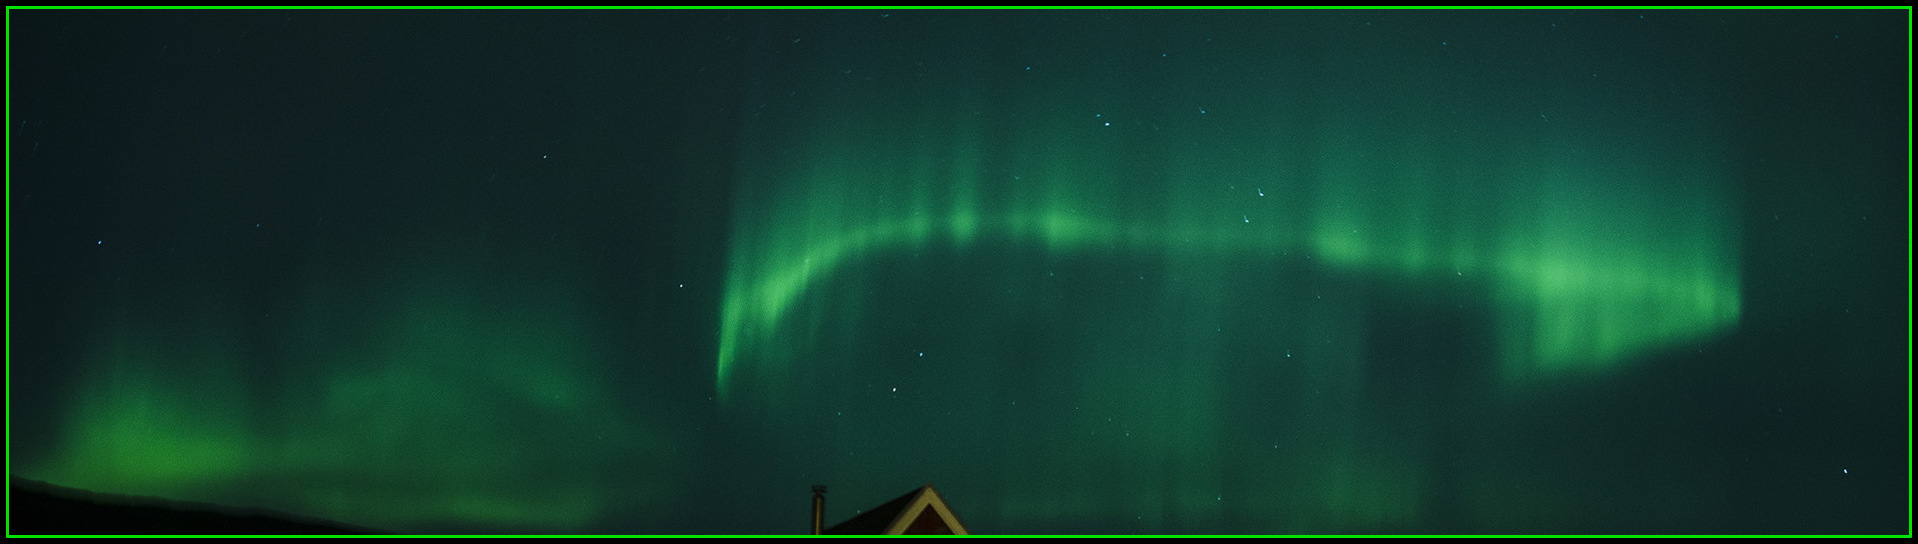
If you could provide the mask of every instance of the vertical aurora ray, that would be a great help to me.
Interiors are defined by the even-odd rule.
[[[1380,355],[1366,353],[1369,282],[1393,284],[1412,296],[1470,294],[1488,362],[1504,391],[1597,378],[1646,354],[1708,339],[1737,325],[1740,312],[1739,268],[1720,136],[1706,119],[1657,103],[1651,116],[1598,100],[1608,89],[1539,89],[1523,79],[1447,84],[1437,52],[1355,66],[1347,59],[1379,53],[1274,40],[1249,49],[1275,51],[1218,80],[1204,60],[1159,65],[1157,49],[1117,47],[1103,54],[1138,57],[1089,70],[1037,73],[954,54],[948,73],[854,81],[837,74],[765,83],[790,97],[777,109],[753,104],[745,128],[714,369],[718,398],[728,409],[777,426],[810,425],[864,440],[894,432],[878,422],[840,424],[838,407],[865,393],[847,384],[890,372],[863,347],[898,329],[877,320],[924,319],[978,344],[1038,345],[1031,356],[965,350],[972,372],[1042,377],[999,383],[956,377],[944,387],[1011,404],[1043,382],[1058,399],[1042,408],[964,406],[966,414],[996,422],[972,435],[1004,449],[958,449],[994,468],[998,520],[1137,519],[1143,528],[1202,527],[1264,509],[1291,512],[1291,517],[1250,522],[1273,532],[1362,530],[1419,523],[1435,486],[1425,465],[1444,450],[1419,438],[1386,432],[1402,414],[1366,408]],[[1045,313],[1070,322],[1039,341],[940,315],[965,300],[934,298],[914,312],[891,305],[874,286],[914,280],[949,286],[957,271],[928,276],[907,263],[929,256],[1034,297],[983,295],[1000,312],[967,320]],[[1035,468],[1028,459],[1092,459],[1087,466]],[[1570,104],[1552,118],[1510,103]],[[1089,289],[1128,302],[1110,307],[1072,294]],[[1286,434],[1247,454],[1249,436],[1277,430]],[[843,458],[827,464],[871,477],[874,467]],[[1086,307],[1039,310],[1035,300],[1076,300]],[[1264,410],[1253,425],[1227,425],[1252,406]],[[855,64],[899,68],[841,50]],[[985,273],[997,269],[1047,272],[1014,277]],[[1080,279],[1057,279],[1048,269],[1072,270]]]
[[[976,130],[950,133],[857,118],[825,122],[839,130],[800,138],[799,165],[782,174],[753,173],[744,180],[722,310],[716,377],[720,394],[730,398],[738,372],[786,373],[781,357],[766,357],[765,349],[806,350],[781,329],[811,286],[852,261],[938,246],[967,246],[982,238],[1067,252],[1095,249],[1227,259],[1279,254],[1315,258],[1332,268],[1429,278],[1450,275],[1477,278],[1499,295],[1508,377],[1613,365],[1646,350],[1707,336],[1737,322],[1739,284],[1729,215],[1709,150],[1698,150],[1683,138],[1606,153],[1557,150],[1511,140],[1488,154],[1535,157],[1503,164],[1504,172],[1456,171],[1458,164],[1498,162],[1458,143],[1416,142],[1369,146],[1353,143],[1372,131],[1333,138],[1307,179],[1205,166],[1220,156],[1175,157],[1163,178],[1149,181],[1109,165],[1130,161],[1122,139],[1083,121],[1059,120],[1042,141],[1011,140],[985,151]],[[986,154],[1031,167],[982,167]],[[1418,157],[1458,156],[1448,172]],[[1387,125],[1370,130],[1395,135],[1407,127]],[[1107,145],[1085,150],[1070,143],[1089,140]],[[1621,132],[1618,142],[1655,136]],[[1004,198],[981,202],[981,190]],[[1413,157],[1408,165],[1379,157]],[[928,142],[901,150],[899,142]],[[1048,165],[1045,156],[1071,157]],[[945,127],[966,119],[931,122]]]

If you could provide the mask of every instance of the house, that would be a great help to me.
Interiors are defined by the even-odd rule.
[[[824,486],[814,485],[812,534],[877,535],[965,535],[970,534],[930,483],[831,527],[822,529],[823,519]]]

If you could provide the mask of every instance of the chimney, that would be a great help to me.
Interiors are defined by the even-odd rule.
[[[827,488],[823,485],[813,485],[812,488],[813,493],[811,519],[811,534],[815,535],[819,535],[823,534],[823,519],[824,495]]]

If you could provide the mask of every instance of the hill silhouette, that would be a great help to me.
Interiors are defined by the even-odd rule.
[[[386,532],[321,519],[304,517],[261,509],[226,507],[212,504],[174,501],[158,498],[105,494],[64,487],[16,476],[9,479],[8,535],[308,535],[331,534],[382,534]]]

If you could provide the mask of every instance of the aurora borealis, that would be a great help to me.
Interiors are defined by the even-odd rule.
[[[930,481],[975,534],[1904,533],[1909,512],[1906,11],[1553,11],[419,11],[101,12],[10,10],[10,474],[87,490],[266,508],[401,532],[667,534],[801,533],[811,484],[829,485],[828,525]]]

